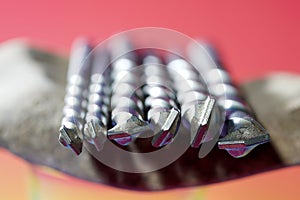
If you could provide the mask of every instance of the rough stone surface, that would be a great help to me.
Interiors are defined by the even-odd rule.
[[[299,161],[299,153],[295,157],[295,152],[299,152],[299,136],[295,130],[300,127],[296,123],[299,119],[299,98],[300,78],[295,76],[287,75],[282,83],[279,76],[269,79],[275,81],[261,81],[248,84],[244,88],[247,97],[261,120],[269,130],[276,148],[276,152],[271,144],[262,145],[244,158],[236,159],[228,155],[226,151],[215,149],[203,159],[198,158],[198,149],[190,148],[175,162],[164,168],[155,172],[140,174],[126,173],[114,170],[96,161],[85,150],[78,158],[71,152],[61,147],[58,142],[58,133],[62,112],[67,64],[67,59],[54,54],[32,48],[24,41],[16,40],[7,42],[0,47],[0,145],[15,154],[34,164],[46,165],[82,179],[128,189],[141,190],[158,190],[200,185],[218,182],[241,177],[284,166],[281,159],[277,155],[277,151],[286,163],[293,164]],[[154,148],[146,144],[151,144],[151,140],[138,140],[134,148],[138,152],[149,152]],[[278,91],[288,93],[294,99],[286,98],[278,98]],[[297,90],[286,90],[290,88],[289,79],[298,86],[298,93],[293,93]],[[135,162],[130,160],[125,161],[120,158],[116,157],[116,162]],[[274,89],[273,84],[279,84],[278,89]],[[143,166],[142,162],[135,161],[137,165]],[[178,135],[188,135],[187,133],[179,132]],[[283,107],[289,114],[282,113]],[[284,134],[278,134],[278,130],[284,132]],[[277,115],[285,121],[277,119]],[[281,141],[285,144],[290,144],[281,146]],[[294,156],[288,153],[294,151]],[[269,89],[267,94],[264,88]],[[280,83],[275,83],[277,79]],[[281,84],[286,85],[282,88]]]
[[[256,113],[257,117],[260,121],[268,130],[271,136],[272,143],[282,160],[287,164],[293,164],[300,163],[300,76],[295,74],[282,73],[278,73],[269,76],[263,79],[252,82],[245,85],[242,88],[244,95]]]

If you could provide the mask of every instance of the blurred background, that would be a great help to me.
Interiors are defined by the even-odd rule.
[[[300,73],[300,22],[300,1],[251,1],[247,2],[237,1],[159,1],[154,0],[150,1],[118,1],[114,0],[108,1],[62,1],[30,0],[26,1],[8,0],[0,0],[0,42],[18,37],[27,38],[37,45],[47,46],[51,50],[67,55],[73,39],[80,35],[88,36],[99,42],[115,33],[133,28],[149,26],[155,26],[173,29],[192,37],[210,40],[216,44],[227,67],[231,72],[236,82],[240,84],[276,71],[284,71]],[[257,175],[241,179],[199,188],[191,188],[155,193],[145,193],[122,190],[90,183],[66,176],[46,168],[34,167],[5,151],[0,150],[0,174],[1,178],[0,187],[0,199],[142,199],[210,199],[295,199],[299,199],[300,191],[296,189],[300,181],[300,167],[293,167]]]

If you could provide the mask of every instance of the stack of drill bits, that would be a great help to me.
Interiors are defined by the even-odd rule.
[[[64,146],[71,149],[78,155],[82,152],[82,132],[84,121],[86,105],[86,99],[88,83],[90,72],[90,64],[88,58],[91,48],[89,44],[86,40],[82,39],[77,39],[74,43],[71,53],[69,63],[69,67],[67,77],[67,86],[65,100],[65,105],[63,110],[64,116],[61,123],[60,133],[59,138],[59,142]]]
[[[202,82],[200,74],[185,60],[181,58],[177,57],[173,57],[168,64],[167,67],[172,78],[173,79],[174,87],[177,93],[177,99],[181,106],[181,111],[183,119],[183,124],[190,130],[191,138],[191,147],[198,148],[205,141],[208,128],[211,122],[211,114],[214,108],[215,100],[207,94],[207,90],[203,82]]]
[[[114,140],[118,143],[122,145],[127,145],[137,136],[145,131],[149,129],[148,123],[144,119],[145,115],[144,113],[143,94],[141,90],[141,70],[137,70],[137,57],[136,52],[132,51],[131,44],[124,37],[124,40],[120,40],[114,41],[111,45],[111,53],[113,61],[111,65],[112,69],[111,75],[112,79],[111,111],[111,119],[113,128],[108,131],[108,138]]]
[[[143,89],[145,96],[145,106],[147,113],[147,118],[150,123],[150,128],[154,131],[154,136],[152,140],[152,145],[155,147],[160,147],[169,144],[173,140],[176,135],[178,128],[180,124],[180,112],[177,105],[176,100],[176,96],[172,91],[170,85],[170,79],[166,67],[162,65],[162,62],[159,57],[155,56],[155,54],[147,55],[143,60],[143,64],[145,81],[145,85]]]
[[[84,135],[86,140],[90,143],[94,145],[99,152],[102,148],[107,138],[107,129],[109,125],[110,117],[110,81],[110,70],[109,66],[110,62],[109,55],[108,51],[103,49],[98,49],[96,48],[93,52],[90,83],[89,89],[89,93],[87,111],[86,117],[85,119],[86,123],[84,129]]]
[[[199,51],[199,47],[190,49],[190,56],[193,62],[201,67],[209,89],[210,93],[217,98],[218,105],[225,110],[226,116],[226,120],[222,132],[223,138],[218,141],[218,148],[227,150],[228,153],[234,157],[242,157],[246,155],[258,145],[268,142],[270,139],[269,135],[259,122],[254,119],[248,106],[241,100],[236,87],[232,83],[229,73],[223,69],[219,59],[214,50],[206,44],[201,44],[203,49]]]

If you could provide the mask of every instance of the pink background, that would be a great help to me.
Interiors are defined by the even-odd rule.
[[[147,1],[134,0],[128,1],[118,1],[114,0],[104,1],[91,0],[79,1],[62,1],[54,0],[50,1],[32,0],[25,1],[11,0],[0,0],[0,42],[15,37],[28,37],[37,41],[48,42],[53,48],[65,51],[69,49],[72,40],[79,35],[85,35],[100,41],[115,33],[132,28],[148,26],[157,26],[174,29],[192,37],[206,38],[215,41],[219,46],[225,62],[232,72],[236,80],[241,81],[263,75],[275,70],[300,71],[300,47],[300,5],[299,1],[262,1],[258,0],[248,1],[192,1],[188,0],[182,1],[172,1],[168,0],[162,1],[155,0]]]

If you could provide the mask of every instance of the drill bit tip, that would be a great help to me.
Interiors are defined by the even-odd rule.
[[[125,120],[119,120],[123,122],[121,123],[117,123],[114,127],[109,130],[107,134],[109,139],[113,139],[115,141],[119,144],[124,146],[129,144],[132,140],[132,138],[136,135],[144,132],[149,129],[149,125],[146,121],[139,119],[137,116],[129,114],[131,115]],[[123,116],[128,116],[129,113],[124,113],[125,115]]]
[[[270,136],[264,128],[254,119],[248,115],[246,115],[241,112],[237,112],[234,116],[230,117],[228,121],[227,120],[228,126],[228,134],[223,138],[218,141],[218,145],[219,149],[225,149],[232,156],[237,158],[242,157],[246,155],[257,146],[270,141]]]
[[[71,128],[67,128],[67,127],[63,125],[60,129],[59,132],[60,132],[59,137],[59,142],[65,147],[70,149],[77,155],[79,155],[82,151],[82,141],[80,137],[78,135],[78,131],[75,127]]]
[[[183,109],[184,111],[184,115],[190,122],[191,143],[191,147],[198,148],[201,144],[203,139],[204,139],[208,129],[210,121],[210,117],[215,105],[215,99],[212,98],[208,96],[205,100],[197,101],[190,102],[189,104],[185,105]]]
[[[107,130],[105,126],[102,124],[100,120],[96,119],[91,119],[91,120],[87,122],[84,131],[84,135],[86,140],[90,143],[94,145],[97,150],[97,151],[101,151],[107,138],[106,137]]]
[[[152,140],[152,145],[155,147],[160,147],[169,144],[173,139],[175,137],[179,127],[180,121],[180,111],[177,109],[173,108],[167,111],[158,112],[156,113],[157,117],[158,120],[151,120],[152,126],[154,130],[155,134]]]

